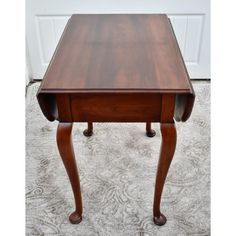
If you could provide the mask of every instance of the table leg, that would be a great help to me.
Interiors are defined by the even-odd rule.
[[[80,187],[80,182],[75,159],[73,146],[72,141],[71,134],[73,123],[60,123],[58,124],[57,133],[57,143],[60,154],[68,175],[69,177],[73,192],[75,201],[76,208],[74,212],[70,215],[69,219],[71,223],[76,224],[80,223],[82,219],[82,203]]]
[[[149,137],[153,137],[157,134],[156,133],[152,128],[151,130],[151,122],[147,122],[146,125],[146,135]]]
[[[88,122],[88,128],[84,130],[83,134],[87,137],[88,137],[92,136],[93,132],[93,123],[92,122]]]
[[[161,197],[164,185],[165,180],[172,160],[175,151],[177,135],[176,132],[175,124],[173,123],[161,123],[160,125],[162,137],[162,141],[160,155],[157,171],[156,179],[155,192],[154,198],[153,213],[153,217],[154,223],[160,226],[165,224],[166,222],[166,218],[160,211],[160,207]]]

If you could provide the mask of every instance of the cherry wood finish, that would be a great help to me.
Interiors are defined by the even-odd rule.
[[[88,99],[88,96],[93,96],[93,100],[101,97],[104,106],[107,100],[113,99],[111,103],[122,105],[123,100],[134,100],[141,96],[146,97],[146,104],[148,107],[150,96],[161,96],[164,94],[173,94],[176,96],[175,105],[175,113],[174,118],[178,121],[186,121],[190,116],[192,109],[195,95],[174,34],[171,24],[166,15],[162,14],[144,14],[88,15],[73,15],[66,26],[61,38],[43,79],[37,96],[41,108],[47,119],[51,121],[56,120],[68,122],[77,121],[87,121],[77,119],[78,112],[91,105],[95,107],[93,103],[92,98]],[[64,119],[59,118],[59,107],[64,105],[56,98],[62,94],[69,104],[73,102],[72,106],[67,106],[71,114],[76,112],[74,121],[71,115]],[[147,121],[159,122],[160,120],[158,116],[161,112],[155,111],[157,115],[154,120],[150,113]],[[156,106],[151,105],[152,109],[146,107],[145,110],[149,111],[159,106],[161,98],[154,98],[157,102]],[[77,106],[82,98],[84,101],[81,108]],[[116,106],[107,111],[109,113],[116,111]],[[135,117],[126,121],[141,121],[146,122],[143,120],[137,120]],[[122,121],[114,117],[112,121]],[[103,119],[98,119],[97,122],[103,121]]]
[[[69,218],[71,223],[76,224],[81,222],[82,218],[82,212],[83,210],[82,205],[82,201],[80,187],[80,182],[75,159],[74,152],[71,135],[72,127],[72,123],[61,123],[61,121],[58,125],[57,134],[57,143],[60,154],[68,175],[71,183],[72,188],[74,195],[76,208],[74,212],[71,214]]]
[[[149,137],[153,137],[157,134],[156,133],[151,127],[151,122],[147,122],[146,125],[146,135]]]
[[[84,130],[83,134],[88,137],[92,136],[93,134],[93,123],[92,122],[88,122],[88,128]]]
[[[157,172],[154,200],[153,215],[154,222],[158,225],[162,225],[166,222],[166,218],[160,211],[161,196],[170,164],[173,157],[176,143],[176,133],[174,121],[185,121],[190,117],[194,102],[195,94],[170,22],[165,14],[154,14],[148,15],[142,14],[73,15],[68,22],[49,65],[37,94],[37,98],[42,111],[46,118],[51,121],[58,120],[57,142],[59,150],[70,180],[75,198],[76,210],[70,217],[71,223],[79,223],[82,218],[82,205],[79,180],[71,139],[72,122],[88,122],[88,127],[84,132],[84,136],[91,136],[93,132],[93,122],[146,122],[146,136],[151,137],[155,136],[155,131],[151,129],[151,122],[157,122],[161,123],[162,143],[161,152]]]
[[[78,121],[85,122],[89,121],[96,122],[141,122],[150,121],[154,122],[160,120],[161,103],[160,94],[155,94],[135,93],[131,94],[121,93],[104,93],[96,93],[82,94],[72,95],[66,100],[70,100],[71,108],[71,117],[67,117],[65,120],[64,117],[60,117],[60,120],[64,118],[64,121]],[[61,103],[58,103],[58,107],[65,105]]]
[[[160,155],[157,171],[155,188],[154,201],[153,209],[154,223],[160,226],[165,224],[166,222],[166,218],[160,211],[160,207],[161,197],[164,185],[165,180],[172,160],[175,151],[177,135],[176,132],[175,124],[173,123],[161,123],[160,125],[162,137],[162,141]]]
[[[108,89],[113,90],[141,89],[160,90],[165,91],[176,90],[189,91],[189,82],[179,50],[178,46],[175,41],[175,37],[170,24],[166,15],[162,14],[151,14],[145,15],[141,14],[91,15],[81,14],[83,15],[72,15],[68,24],[60,41],[54,56],[45,75],[43,83],[43,88],[49,90],[87,90]]]

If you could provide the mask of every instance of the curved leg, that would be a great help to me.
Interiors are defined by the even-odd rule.
[[[146,125],[146,135],[149,137],[153,137],[157,134],[156,133],[152,128],[151,130],[151,122],[147,122]]]
[[[57,133],[57,143],[60,154],[68,175],[69,177],[73,192],[74,195],[76,208],[74,212],[70,215],[69,219],[71,223],[76,224],[80,223],[82,219],[82,203],[80,187],[80,182],[75,159],[73,146],[72,141],[71,134],[73,123],[60,123],[58,124]]]
[[[93,132],[93,123],[92,122],[88,122],[88,128],[84,130],[83,134],[87,137],[88,137],[92,136]]]
[[[176,132],[175,124],[173,123],[161,123],[160,126],[161,127],[162,141],[160,156],[158,165],[156,178],[155,193],[154,198],[153,213],[153,217],[154,223],[160,226],[165,224],[166,222],[166,218],[160,211],[160,207],[161,197],[164,185],[165,180],[172,160],[175,151],[177,135]]]

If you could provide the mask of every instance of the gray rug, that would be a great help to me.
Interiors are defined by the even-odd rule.
[[[152,208],[156,170],[161,140],[159,126],[155,122],[153,126],[158,134],[153,138],[145,137],[145,123],[126,124],[116,123],[94,123],[94,136],[88,138],[83,136],[82,132],[86,126],[85,123],[74,125],[73,132],[74,149],[80,173],[84,211],[83,220],[80,225],[73,225],[69,223],[68,216],[74,209],[74,203],[70,184],[58,152],[55,139],[57,122],[50,123],[43,116],[37,103],[35,95],[40,83],[36,83],[28,87],[26,101],[26,235],[33,235],[90,236],[98,235],[111,236],[161,235],[165,236],[188,235],[210,235],[210,84],[206,82],[194,82],[194,87],[196,94],[196,102],[191,118],[185,123],[177,123],[178,140],[175,155],[167,179],[162,200],[162,211],[167,217],[167,224],[161,227],[154,225],[152,218]]]

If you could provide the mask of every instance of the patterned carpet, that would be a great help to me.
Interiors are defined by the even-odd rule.
[[[177,130],[178,136],[176,152],[167,179],[162,200],[162,212],[167,216],[167,224],[161,227],[154,225],[152,218],[152,208],[156,170],[161,140],[160,136],[159,125],[154,122],[153,126],[158,134],[153,138],[145,137],[145,124],[94,123],[94,135],[89,138],[83,136],[82,132],[86,126],[85,123],[73,125],[73,138],[75,153],[80,174],[84,210],[83,221],[78,225],[69,224],[68,215],[74,210],[74,203],[68,178],[57,149],[55,136],[56,132],[57,122],[50,123],[43,116],[37,103],[35,95],[40,83],[33,84],[27,89],[26,105],[26,235],[92,236],[96,235],[107,236],[132,236],[161,235],[165,236],[188,235],[210,235],[210,82],[193,82],[196,95],[196,102],[191,118],[185,123],[177,123]]]

